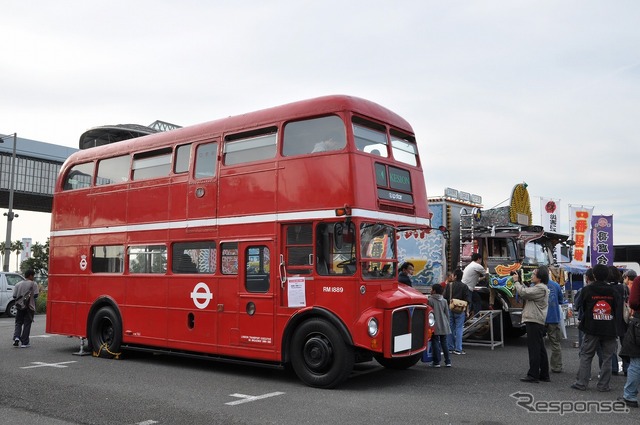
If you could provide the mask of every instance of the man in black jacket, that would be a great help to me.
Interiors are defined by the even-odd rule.
[[[398,279],[399,283],[403,283],[409,286],[412,286],[411,276],[413,275],[414,269],[414,265],[410,262],[405,262],[400,266]]]
[[[584,332],[584,337],[580,352],[580,364],[576,381],[571,388],[583,391],[587,388],[590,376],[592,361],[599,344],[603,351],[602,364],[600,370],[600,376],[596,387],[598,391],[604,392],[612,390],[609,385],[612,370],[611,359],[615,351],[617,334],[616,323],[622,313],[622,300],[617,291],[606,282],[609,272],[607,266],[599,264],[592,269],[596,281],[582,289],[579,308],[584,312],[584,318],[579,325],[579,329]]]

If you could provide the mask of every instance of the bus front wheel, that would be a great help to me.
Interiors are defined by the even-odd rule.
[[[111,307],[102,307],[95,314],[91,323],[89,339],[94,355],[98,357],[109,358],[118,357],[122,339],[122,325],[120,319]]]
[[[341,335],[335,327],[325,320],[316,318],[306,321],[296,330],[292,340],[291,353],[291,361],[293,369],[298,377],[309,386],[320,388],[334,388],[347,378],[353,369],[355,357],[353,348],[345,342]]]

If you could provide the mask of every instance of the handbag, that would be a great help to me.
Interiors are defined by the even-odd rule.
[[[627,302],[624,302],[623,318],[625,323],[629,323],[632,316],[631,308]]]
[[[451,312],[456,313],[461,313],[465,311],[467,307],[468,303],[468,302],[460,299],[454,298],[452,296],[453,282],[449,282],[450,290],[450,297],[449,308]]]
[[[632,311],[629,305],[629,300],[628,287],[625,286],[623,291],[624,295],[623,304],[623,319],[626,324],[629,324],[630,320],[632,316]]]

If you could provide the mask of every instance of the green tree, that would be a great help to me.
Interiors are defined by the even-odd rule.
[[[12,252],[16,252],[16,269],[14,270],[20,270],[19,263],[19,261],[20,253],[24,250],[24,246],[21,240],[17,240],[13,242],[12,241],[10,249]]]
[[[0,254],[2,258],[2,262],[0,266],[0,268],[1,270],[4,264],[5,246],[5,242],[3,241],[4,242],[0,242]]]
[[[48,237],[46,243],[43,245],[37,242],[32,245],[32,255],[20,265],[20,270],[23,274],[27,269],[33,269],[37,275],[44,277],[48,276],[49,247],[49,241]]]

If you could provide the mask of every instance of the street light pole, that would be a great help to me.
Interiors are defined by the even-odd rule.
[[[8,213],[3,213],[7,217],[6,240],[5,238],[4,258],[3,271],[8,272],[9,270],[9,264],[11,248],[11,244],[12,222],[14,218],[18,217],[18,214],[14,214],[13,209],[14,187],[16,153],[17,137],[17,133],[13,133],[13,147],[11,163],[9,190]],[[4,140],[0,138],[0,143]]]

